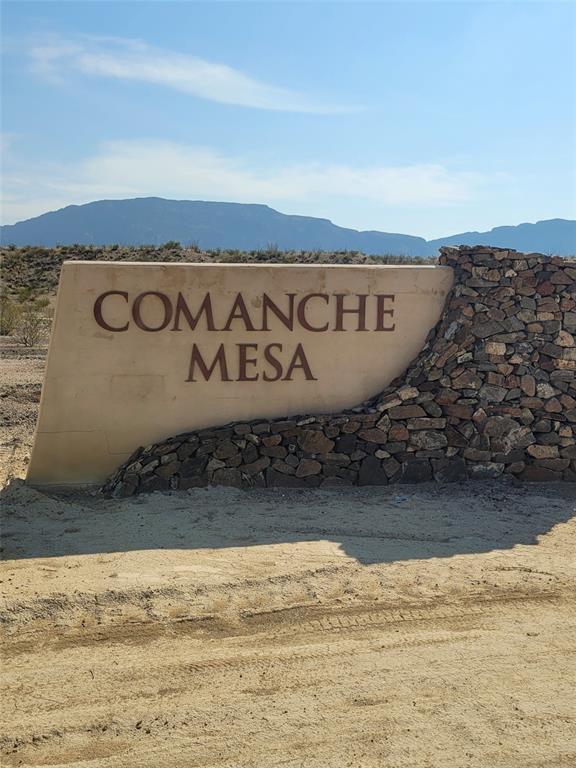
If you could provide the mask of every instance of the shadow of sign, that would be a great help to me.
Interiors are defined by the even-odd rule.
[[[451,485],[449,495],[445,487],[428,484],[416,486],[311,490],[287,489],[260,489],[248,493],[228,488],[196,489],[190,492],[159,493],[118,502],[71,491],[45,495],[16,481],[0,493],[3,511],[3,560],[14,560],[150,550],[218,550],[308,542],[334,542],[346,555],[362,564],[389,563],[405,560],[439,558],[508,549],[521,545],[534,545],[558,524],[567,522],[576,512],[574,485],[515,488],[492,483]]]

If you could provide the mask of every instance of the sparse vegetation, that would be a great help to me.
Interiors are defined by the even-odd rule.
[[[217,263],[352,264],[436,264],[436,257],[411,257],[399,254],[367,255],[357,251],[326,252],[322,251],[281,251],[273,242],[260,250],[243,251],[236,249],[220,249],[203,251],[194,243],[184,246],[175,241],[169,241],[160,246],[146,245],[136,247],[113,244],[107,246],[73,245],[45,248],[33,246],[19,248],[9,245],[0,247],[0,256],[4,288],[1,296],[0,319],[3,334],[14,332],[3,328],[13,328],[18,309],[17,305],[22,303],[21,292],[29,289],[31,297],[54,296],[57,287],[61,265],[66,260],[140,261],[193,263]],[[576,261],[575,255],[563,258]]]
[[[47,312],[49,304],[49,299],[38,299],[28,301],[20,306],[18,321],[14,329],[13,334],[17,340],[25,347],[34,347],[46,341],[49,332],[50,320]]]
[[[19,287],[9,293],[5,287],[0,297],[0,335],[11,336],[16,341],[26,347],[35,347],[45,342],[49,333],[50,321],[50,301],[48,297],[39,295],[29,287]]]
[[[4,290],[0,296],[0,335],[8,336],[13,334],[18,323],[20,312],[19,306]]]
[[[6,294],[11,299],[21,289],[28,288],[36,295],[54,295],[58,283],[60,268],[65,260],[137,261],[199,263],[256,263],[355,264],[433,264],[437,259],[425,257],[411,257],[394,254],[384,254],[380,256],[369,256],[356,251],[325,252],[321,251],[281,251],[274,243],[261,250],[243,251],[234,249],[202,251],[197,245],[183,246],[175,241],[169,241],[161,246],[142,246],[136,247],[113,244],[106,246],[71,245],[51,248],[3,246],[0,250],[3,278]]]

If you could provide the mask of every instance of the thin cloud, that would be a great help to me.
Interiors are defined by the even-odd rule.
[[[61,80],[70,72],[79,72],[86,75],[142,82],[166,87],[201,98],[221,103],[267,110],[324,114],[358,111],[354,108],[326,104],[294,91],[262,82],[228,65],[181,53],[155,48],[142,41],[119,38],[97,38],[85,36],[72,41],[57,39],[33,45],[29,52],[35,71],[54,81]]]
[[[76,164],[63,167],[51,165],[28,167],[13,158],[5,177],[4,223],[10,223],[70,204],[79,204],[102,198],[115,199],[128,197],[159,196],[168,198],[267,203],[306,212],[321,199],[328,209],[347,200],[351,206],[367,202],[385,207],[411,206],[434,209],[468,203],[488,187],[502,180],[500,175],[485,175],[469,172],[452,171],[439,164],[364,167],[312,164],[259,168],[238,159],[221,154],[211,149],[163,141],[125,140],[104,143],[96,153]]]

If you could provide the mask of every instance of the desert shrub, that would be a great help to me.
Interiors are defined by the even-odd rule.
[[[21,314],[15,329],[15,337],[24,347],[33,347],[37,346],[46,340],[48,333],[48,318],[40,312],[30,307],[26,307]]]
[[[241,253],[234,251],[228,252],[221,252],[218,257],[218,262],[223,263],[240,263],[244,261]]]
[[[0,296],[0,335],[12,335],[14,332],[18,324],[20,315],[20,307],[8,296],[4,294]]]
[[[18,305],[18,319],[14,329],[13,334],[17,341],[26,347],[34,347],[45,342],[48,336],[50,325],[50,320],[48,311],[49,305],[49,299],[40,297],[35,297],[28,288],[19,292],[19,297],[21,301]]]

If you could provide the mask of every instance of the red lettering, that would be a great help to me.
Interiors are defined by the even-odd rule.
[[[361,294],[356,296],[358,299],[358,308],[344,308],[344,299],[347,294],[335,294],[336,298],[336,322],[334,330],[337,331],[344,331],[343,322],[343,318],[344,314],[358,314],[358,326],[355,331],[367,331],[366,322],[366,307],[367,295]]]
[[[275,369],[275,376],[269,376],[265,371],[263,374],[263,380],[267,382],[273,382],[278,380],[281,378],[283,371],[282,365],[272,353],[272,349],[277,348],[281,353],[282,349],[282,344],[274,343],[266,346],[264,350],[264,356],[266,361]]]
[[[223,330],[227,331],[231,330],[231,324],[234,319],[241,319],[244,323],[245,329],[249,331],[254,331],[256,330],[252,322],[244,301],[242,295],[238,293],[232,307],[226,324]]]
[[[186,301],[179,291],[177,298],[174,321],[171,331],[180,331],[179,323],[181,314],[183,314],[191,330],[195,330],[200,319],[203,313],[206,318],[206,322],[207,330],[211,331],[215,331],[213,312],[210,293],[206,294],[196,315],[192,315]]]
[[[268,322],[268,310],[271,310],[276,317],[282,322],[285,327],[292,331],[294,323],[294,304],[295,294],[286,294],[289,299],[289,307],[288,314],[284,314],[280,308],[274,303],[265,292],[263,295],[263,324],[262,331],[269,331]]]
[[[394,312],[393,308],[385,309],[385,303],[387,299],[394,303],[395,295],[389,295],[377,294],[377,314],[376,331],[395,331],[395,322],[390,326],[384,326],[384,315],[389,315],[393,318]]]
[[[158,292],[150,291],[140,294],[135,300],[132,307],[132,316],[137,326],[144,331],[153,332],[157,332],[162,330],[168,326],[172,317],[172,306],[169,298],[165,294]],[[152,327],[145,324],[141,316],[141,307],[143,300],[148,296],[154,296],[159,298],[162,303],[164,311],[164,316],[162,322],[156,327]]]
[[[122,332],[128,330],[129,326],[129,322],[120,327],[113,327],[104,320],[102,312],[102,305],[107,296],[116,295],[122,296],[128,304],[128,292],[112,290],[102,294],[96,299],[93,309],[94,317],[98,325],[108,331],[115,332]]]
[[[288,368],[286,375],[283,380],[286,381],[292,381],[292,373],[297,369],[303,369],[306,380],[317,380],[312,373],[302,346],[302,344],[298,344]]]
[[[210,367],[207,366],[196,344],[193,345],[188,378],[185,381],[195,382],[197,380],[194,377],[195,366],[197,365],[202,375],[207,382],[209,380],[217,365],[220,367],[220,381],[231,381],[228,374],[227,366],[224,348],[224,344],[221,343]]]
[[[259,349],[257,344],[242,343],[237,345],[239,350],[239,373],[237,381],[257,381],[259,378],[259,374],[252,376],[247,376],[247,365],[257,365],[257,358],[247,358],[247,350],[251,348],[255,350]]]
[[[313,327],[308,321],[306,317],[306,308],[309,301],[314,298],[320,298],[324,300],[327,305],[329,302],[329,296],[326,294],[314,293],[306,296],[299,302],[297,314],[300,325],[307,330],[314,332],[322,332],[327,331],[330,323],[326,323],[323,327]]]

